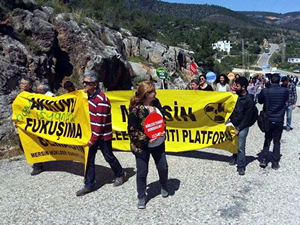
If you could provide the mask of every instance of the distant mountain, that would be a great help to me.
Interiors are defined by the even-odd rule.
[[[202,4],[189,4],[173,3],[163,2],[155,0],[125,0],[124,3],[125,7],[131,10],[138,9],[144,12],[159,15],[172,17],[179,18],[186,18],[206,21],[209,21],[228,24],[232,27],[257,27],[261,21],[254,20],[250,18],[242,13],[236,12],[221,6]]]
[[[156,0],[124,0],[124,4],[126,8],[133,10],[134,9],[138,9],[146,13],[180,18],[184,18],[195,19],[205,21],[209,21],[228,24],[232,27],[261,27],[262,22],[272,26],[276,25],[274,26],[300,31],[300,12],[294,12],[283,14],[274,13],[268,12],[255,12],[237,11],[233,11],[224,7],[214,5],[202,4],[192,4],[172,3],[164,2]]]
[[[289,29],[300,31],[300,12],[293,12],[284,14],[265,12],[252,12],[242,11],[240,13],[252,19],[272,25]]]

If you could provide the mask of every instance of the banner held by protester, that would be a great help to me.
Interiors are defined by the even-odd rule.
[[[29,163],[34,163],[59,160],[70,160],[85,163],[87,158],[88,148],[86,145],[91,137],[91,132],[87,94],[81,90],[72,92],[56,97],[50,97],[46,95],[24,92],[20,93],[12,104],[13,112],[12,120],[17,124],[20,138],[28,164]]]
[[[157,94],[157,98],[159,98],[165,113],[167,123],[166,132],[166,152],[178,152],[196,150],[203,148],[214,148],[226,150],[236,154],[237,151],[237,139],[234,133],[234,128],[231,126],[226,126],[225,123],[228,119],[233,111],[238,97],[229,92],[213,92],[186,90],[156,90]],[[113,141],[113,148],[120,150],[129,150],[129,137],[127,131],[127,118],[129,111],[129,104],[130,98],[134,95],[134,91],[113,91],[105,93],[111,101],[112,109]]]

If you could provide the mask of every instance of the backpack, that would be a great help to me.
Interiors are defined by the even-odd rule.
[[[255,106],[254,104],[252,117],[249,123],[249,127],[250,127],[257,121],[258,115],[258,110],[256,106],[256,104]]]

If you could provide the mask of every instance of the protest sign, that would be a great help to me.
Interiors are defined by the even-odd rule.
[[[233,111],[238,97],[229,92],[212,92],[188,90],[156,90],[157,96],[161,103],[163,108],[166,120],[166,152],[177,152],[195,150],[203,148],[212,148],[223,149],[232,152],[237,152],[237,138],[234,133],[234,128],[231,126],[226,126],[225,123],[228,119]],[[112,91],[105,93],[111,101],[112,109],[113,141],[113,148],[120,150],[130,150],[130,143],[127,128],[127,117],[129,113],[129,104],[130,98],[134,95],[134,91]]]
[[[51,97],[46,95],[24,92],[20,93],[12,104],[13,112],[12,120],[17,124],[20,138],[28,164],[29,163],[34,163],[58,160],[71,160],[85,163],[88,150],[87,143],[90,139],[91,135],[91,130],[88,105],[87,94],[81,90],[68,93],[58,97]]]

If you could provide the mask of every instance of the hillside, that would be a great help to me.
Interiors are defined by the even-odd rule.
[[[250,26],[258,26],[259,23],[257,21],[249,19],[248,17],[244,15],[226,8],[219,6],[203,4],[189,4],[171,3],[163,2],[155,0],[125,0],[124,3],[125,7],[131,10],[138,9],[146,13],[150,12],[157,15],[163,16],[167,16],[177,18],[188,18],[194,20],[199,20],[208,21],[227,24],[233,27]]]
[[[254,20],[268,24],[274,26],[293,30],[300,31],[300,12],[292,12],[283,14],[264,12],[244,12],[240,12],[240,13]]]

